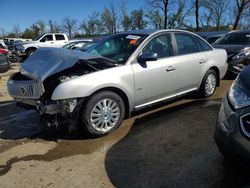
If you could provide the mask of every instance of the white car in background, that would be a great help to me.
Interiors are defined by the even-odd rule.
[[[49,33],[42,35],[31,40],[33,41],[24,42],[18,46],[17,47],[18,52],[19,56],[29,56],[33,54],[38,48],[43,47],[61,47],[69,42],[69,40],[66,34],[62,33]]]

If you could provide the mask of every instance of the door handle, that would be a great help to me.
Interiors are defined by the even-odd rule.
[[[170,72],[176,70],[177,68],[173,66],[169,66],[166,70],[168,72]]]
[[[50,42],[50,44],[54,44],[54,42]]]
[[[203,64],[206,63],[206,60],[202,59],[199,61],[199,64]]]

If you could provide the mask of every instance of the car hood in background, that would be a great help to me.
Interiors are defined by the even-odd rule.
[[[23,74],[34,79],[39,79],[37,80],[43,81],[50,76],[60,72],[71,67],[80,62],[80,60],[95,60],[101,63],[105,63],[114,64],[114,62],[113,61],[101,56],[78,51],[71,50],[60,48],[39,48],[35,53],[23,62],[21,66],[21,70],[22,74]]]
[[[226,50],[228,54],[234,54],[238,53],[242,50],[247,47],[250,47],[250,46],[242,45],[213,45],[214,48],[221,48]]]

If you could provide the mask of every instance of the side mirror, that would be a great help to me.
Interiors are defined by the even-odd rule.
[[[141,54],[137,59],[138,62],[140,63],[144,63],[148,61],[155,61],[159,58],[158,57],[157,53],[145,52]]]

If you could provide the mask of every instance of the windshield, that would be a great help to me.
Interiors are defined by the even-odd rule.
[[[118,64],[125,64],[130,55],[132,54],[141,43],[147,36],[148,35],[142,35],[122,34],[117,34],[119,35],[115,35],[108,37],[108,38],[97,43],[88,49],[86,52],[103,56],[104,57],[108,58],[114,61]]]
[[[38,36],[33,38],[32,41],[36,41],[42,37],[44,35],[40,35]]]
[[[64,48],[69,49],[77,42],[71,42],[69,43],[68,43],[61,47]]]
[[[227,34],[220,38],[216,41],[215,42],[214,44],[223,45],[229,44],[236,45],[249,45],[250,43],[250,33],[231,33]]]

